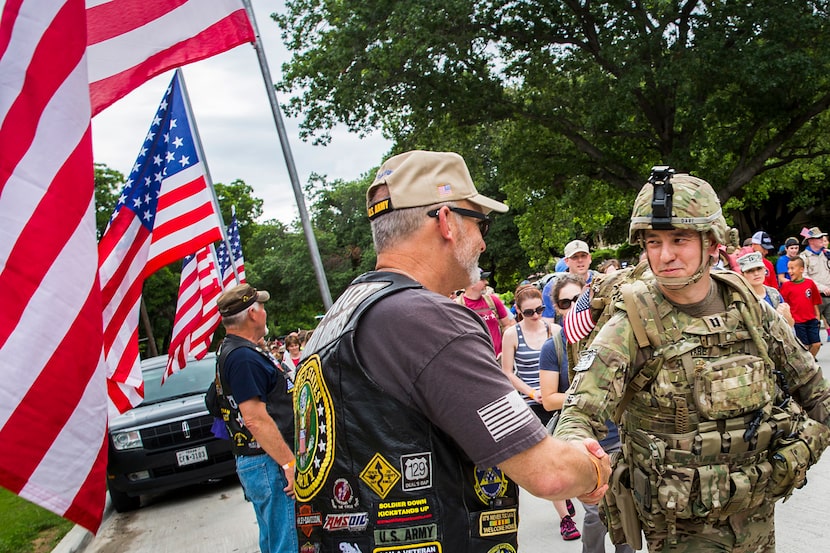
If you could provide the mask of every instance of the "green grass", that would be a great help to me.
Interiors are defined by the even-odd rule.
[[[6,489],[0,488],[0,553],[18,553],[36,551],[51,551],[64,535],[73,527],[73,523],[14,494]]]

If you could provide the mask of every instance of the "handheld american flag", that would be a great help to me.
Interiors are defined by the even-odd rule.
[[[590,303],[590,288],[588,287],[582,293],[572,309],[564,316],[563,325],[566,337],[569,343],[575,343],[589,335],[595,324],[591,316]]]
[[[106,359],[111,413],[122,412],[140,403],[143,397],[143,386],[138,353],[138,313],[144,279],[161,267],[182,258],[205,245],[221,238],[220,223],[205,177],[204,165],[199,158],[182,85],[177,71],[161,102],[132,171],[124,187],[111,222],[99,244],[99,267],[104,307],[104,351]]]
[[[189,356],[202,360],[208,351],[215,331],[220,321],[216,300],[224,288],[235,285],[236,281],[231,261],[232,257],[240,283],[245,283],[245,270],[238,230],[237,218],[235,212],[227,229],[228,241],[231,245],[232,256],[229,256],[226,244],[223,240],[216,249],[216,254],[219,264],[219,271],[223,276],[220,286],[211,246],[206,246],[193,255],[186,257],[183,262],[175,320],[168,357],[168,363],[163,379],[185,368]]]
[[[87,20],[90,93],[93,116],[149,79],[170,69],[213,56],[243,43],[255,41],[254,33],[244,7],[240,0],[109,0],[88,0]]]
[[[0,248],[0,476],[1,486],[94,532],[100,527],[105,499],[106,435],[106,395],[102,345],[101,299],[97,276],[97,252],[95,244],[94,183],[86,57],[85,8],[83,0],[9,0],[3,4],[0,19]]]

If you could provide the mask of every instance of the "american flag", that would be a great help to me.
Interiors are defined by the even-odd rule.
[[[206,246],[193,255],[186,257],[183,262],[177,306],[167,366],[163,379],[185,367],[189,356],[201,360],[208,351],[215,331],[220,321],[216,300],[223,289],[235,284],[235,277],[224,240],[216,250],[223,281],[221,286],[210,246]],[[234,213],[227,232],[238,274],[241,283],[245,283],[245,271],[236,217]]]
[[[234,271],[230,261],[233,257],[233,263],[236,268],[236,272],[240,284],[246,283],[244,261],[239,234],[237,218],[234,211],[231,222],[227,229],[228,241],[231,246],[231,251],[230,256],[224,242],[221,243],[217,249],[217,254],[223,281],[223,287],[228,287],[234,284],[235,278]]]
[[[147,80],[170,69],[213,56],[243,43],[255,41],[255,35],[241,0],[88,0],[87,20],[90,93],[93,116]]]
[[[98,282],[94,205],[94,183],[86,57],[85,8],[83,0],[26,1],[6,0],[0,15],[0,238],[0,468],[0,486],[96,532],[101,523],[105,497],[106,437],[106,392],[102,345],[101,302]]]
[[[201,360],[207,352],[220,319],[216,301],[222,290],[210,246],[206,246],[193,255],[184,257],[175,318],[168,358],[167,368],[162,378],[163,382],[171,375],[183,369],[186,365],[189,355]]]
[[[100,274],[104,308],[104,352],[107,362],[110,413],[123,412],[139,403],[143,398],[143,382],[139,364],[138,335],[139,308],[144,279],[158,269],[187,255],[212,242],[221,238],[220,222],[205,177],[204,165],[198,156],[181,82],[177,70],[161,102],[139,154],[120,196],[111,222],[99,244]]]
[[[590,288],[586,288],[577,301],[574,306],[564,317],[563,325],[566,337],[569,343],[575,343],[589,335],[595,324],[591,316],[590,301]]]

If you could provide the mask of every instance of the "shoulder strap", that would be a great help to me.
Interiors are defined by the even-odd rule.
[[[495,305],[495,303],[491,295],[489,294],[484,294],[483,296],[487,304],[491,311],[495,314],[497,319],[499,318],[498,315]]]
[[[645,284],[640,281],[624,284],[621,289],[626,311],[638,345],[642,349],[649,347],[656,351],[663,343],[662,337],[664,330],[660,314],[651,292]],[[614,418],[615,423],[619,424],[626,407],[636,393],[645,388],[655,378],[663,363],[662,357],[658,356],[648,360],[645,364],[629,383],[622,398],[615,411]],[[653,323],[653,332],[648,332],[643,321]],[[635,286],[638,282],[638,288],[635,292]]]

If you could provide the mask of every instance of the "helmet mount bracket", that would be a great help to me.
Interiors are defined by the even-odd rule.
[[[651,174],[648,182],[653,185],[652,207],[652,228],[656,230],[669,230],[674,228],[671,222],[672,218],[672,208],[673,188],[671,182],[671,178],[674,174],[675,170],[668,166],[654,166],[651,171]]]

